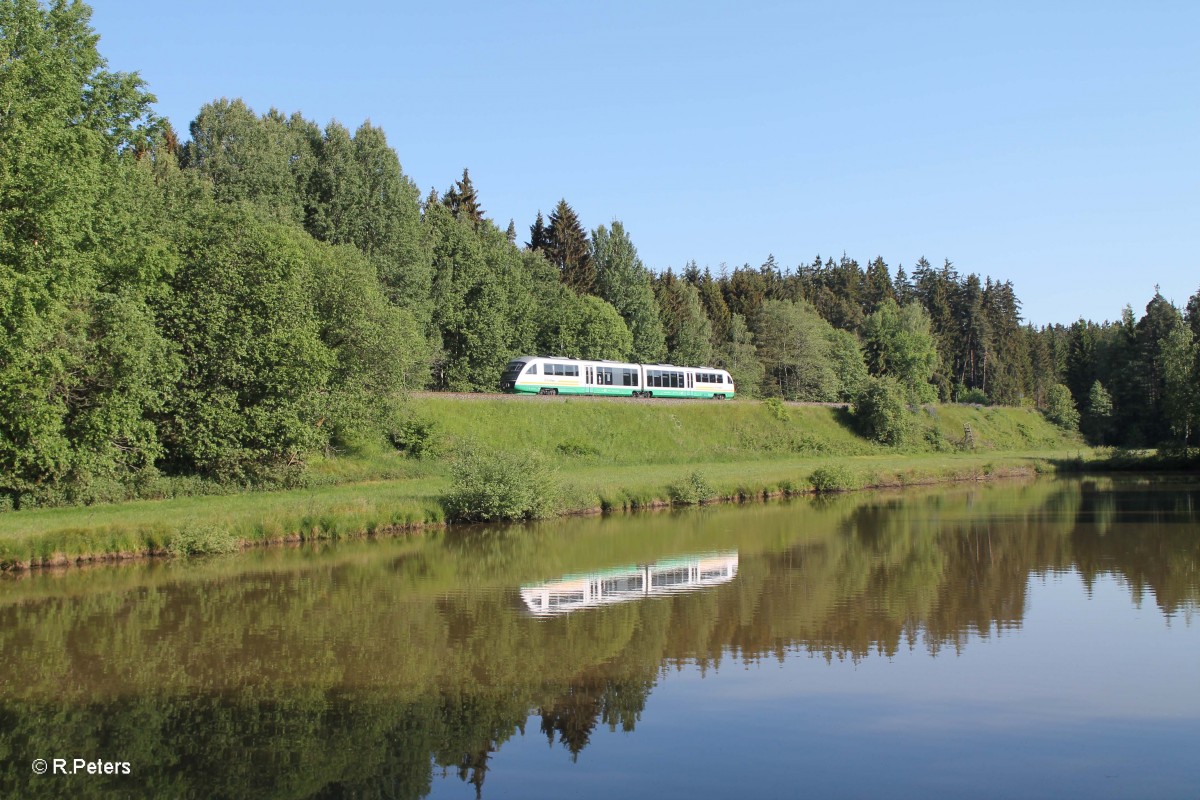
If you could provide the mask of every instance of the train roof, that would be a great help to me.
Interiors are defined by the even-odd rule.
[[[620,361],[605,359],[595,359],[579,358],[555,355],[521,355],[513,358],[512,361],[536,359],[577,362],[583,361],[597,363],[628,365],[638,365],[647,367],[679,369],[686,369],[721,372],[728,374],[727,370],[718,367],[704,366],[690,366],[661,363],[644,363],[628,361]]]

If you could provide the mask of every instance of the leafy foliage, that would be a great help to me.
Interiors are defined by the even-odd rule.
[[[877,311],[866,319],[863,326],[867,362],[873,374],[894,377],[904,388],[909,403],[933,402],[937,397],[930,381],[939,362],[939,358],[931,330],[931,318],[924,308],[914,302],[902,307],[887,299]]]
[[[852,471],[844,465],[838,464],[832,464],[819,467],[810,474],[808,481],[816,493],[823,493],[847,491],[859,488],[860,483]]]
[[[671,484],[668,488],[668,495],[673,505],[697,505],[715,497],[716,492],[704,475],[698,471],[692,471],[680,481]]]
[[[626,322],[632,338],[628,355],[639,362],[660,363],[667,357],[666,340],[655,299],[649,272],[642,263],[633,244],[620,221],[613,221],[611,231],[602,226],[592,232],[592,258],[596,270],[598,296],[612,305]]]
[[[872,380],[856,400],[854,416],[863,435],[887,445],[901,445],[910,437],[912,425],[905,399],[905,390],[894,377],[884,376]]]
[[[830,342],[833,335],[830,325],[819,317],[808,303],[773,300],[768,300],[763,303],[753,321],[755,338],[765,373],[764,394],[781,396],[787,400],[830,401],[838,399],[840,384],[830,353]]]
[[[488,218],[466,168],[440,199],[432,190],[424,203],[382,130],[366,122],[354,130],[272,110],[259,116],[242,99],[218,99],[200,108],[182,145],[169,124],[149,112],[153,99],[136,75],[108,72],[85,4],[13,0],[0,4],[0,338],[0,509],[138,496],[164,480],[250,485],[302,482],[310,456],[398,434],[386,411],[410,388],[492,391],[507,360],[528,352],[725,367],[743,394],[856,403],[870,437],[891,442],[904,433],[893,400],[912,405],[937,399],[1031,405],[1070,429],[1081,421],[1092,441],[1124,445],[1189,444],[1196,440],[1200,291],[1180,310],[1156,291],[1140,317],[1128,306],[1117,322],[1023,327],[1013,284],[960,272],[948,259],[937,269],[925,257],[891,275],[881,256],[864,266],[845,254],[787,268],[770,255],[761,265],[712,270],[695,262],[653,276],[618,219],[589,233],[565,199],[531,226],[528,248],[518,248],[514,222],[503,232]]]
[[[531,453],[519,453],[468,448],[458,455],[452,466],[453,488],[440,499],[448,520],[462,522],[478,522],[543,518],[551,515],[557,502],[557,480],[553,471],[541,457]]]
[[[1066,430],[1077,430],[1080,420],[1080,415],[1076,408],[1069,389],[1064,384],[1058,384],[1050,389],[1047,400],[1047,406],[1044,412],[1047,419],[1051,422]]]

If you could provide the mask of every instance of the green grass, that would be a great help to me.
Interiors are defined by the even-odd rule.
[[[686,502],[811,492],[813,472],[836,464],[839,486],[846,488],[905,485],[1043,471],[1088,451],[1033,412],[1020,409],[940,406],[917,411],[918,440],[903,453],[868,442],[855,433],[844,410],[817,406],[782,406],[782,411],[751,401],[664,404],[631,401],[414,398],[404,411],[431,420],[438,452],[451,453],[463,445],[541,454],[558,472],[560,512],[614,510]],[[451,488],[447,457],[415,459],[379,444],[370,444],[352,455],[320,459],[312,464],[312,488],[0,513],[0,566],[64,563],[96,557],[165,553],[217,552],[229,546],[290,540],[335,539],[445,521],[439,497]],[[975,451],[962,451],[964,424],[974,431]]]

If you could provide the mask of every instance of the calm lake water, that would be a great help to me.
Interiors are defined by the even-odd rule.
[[[1200,480],[1045,480],[583,519],[251,553],[184,564],[163,562],[0,578],[0,797],[547,798],[845,797],[1200,798]],[[129,775],[55,774],[54,759],[111,762]],[[46,759],[48,774],[34,774],[34,760]]]

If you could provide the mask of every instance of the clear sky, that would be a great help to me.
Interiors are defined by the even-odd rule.
[[[651,2],[474,2],[207,0],[199,4],[92,0],[101,50],[113,69],[139,71],[182,136],[202,104],[220,97],[242,97],[255,111],[297,111],[323,125],[333,118],[353,129],[367,118],[385,130],[407,173],[423,191],[445,189],[468,167],[485,210],[503,228],[513,218],[522,242],[535,216],[565,197],[589,229],[621,219],[649,268],[761,264],[770,253],[785,267],[844,252],[863,264],[880,254],[893,270],[925,256],[937,266],[948,257],[960,271],[1013,280],[1029,322],[1116,319],[1127,302],[1140,314],[1157,285],[1180,306],[1200,285],[1200,2]]]

